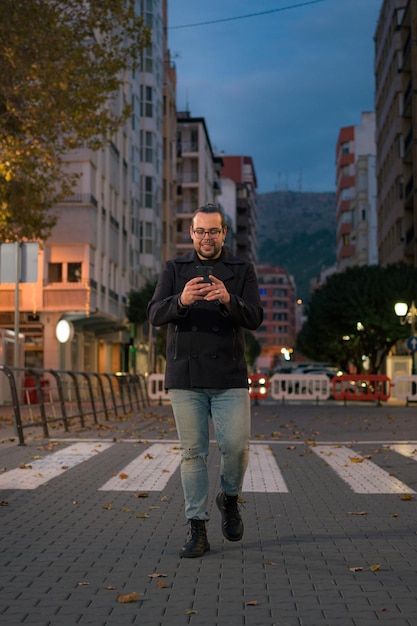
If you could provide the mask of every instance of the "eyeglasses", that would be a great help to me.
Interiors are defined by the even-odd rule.
[[[197,239],[202,239],[204,238],[206,234],[211,238],[213,239],[217,239],[220,235],[222,231],[222,229],[214,228],[208,229],[210,230],[205,230],[201,228],[198,228],[192,231]]]

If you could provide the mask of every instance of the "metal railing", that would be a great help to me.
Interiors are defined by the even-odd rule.
[[[16,433],[19,439],[19,445],[24,445],[24,430],[29,427],[37,426],[42,427],[44,436],[49,438],[49,426],[57,422],[61,423],[68,433],[70,422],[77,419],[83,428],[87,418],[92,418],[95,424],[99,424],[99,417],[103,417],[106,422],[112,417],[124,415],[149,405],[150,401],[146,379],[142,374],[115,373],[117,374],[79,372],[66,370],[15,368],[0,364],[0,384],[2,391],[1,404],[12,407]]]

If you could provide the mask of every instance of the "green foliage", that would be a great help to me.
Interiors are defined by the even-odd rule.
[[[153,295],[155,289],[156,283],[147,282],[141,290],[137,291],[130,291],[128,295],[128,305],[126,308],[126,315],[130,323],[133,323],[139,325],[143,324],[147,318],[146,314],[147,306]]]
[[[307,357],[319,361],[331,361],[345,368],[349,362],[353,362],[360,373],[362,369],[362,356],[366,355],[370,361],[370,373],[378,373],[387,354],[396,341],[409,335],[410,327],[402,326],[394,311],[394,304],[399,301],[411,302],[417,295],[417,269],[404,264],[398,264],[385,267],[373,266],[351,267],[344,272],[330,276],[325,285],[314,293],[307,308],[307,320],[300,331],[297,341],[297,350]]]
[[[255,336],[249,331],[245,331],[245,358],[247,363],[249,367],[252,367],[257,358],[261,352],[261,346],[259,342]]]
[[[46,239],[55,222],[55,217],[47,212],[52,206],[71,193],[76,177],[65,170],[64,155],[82,145],[96,150],[103,146],[131,113],[127,95],[123,95],[124,73],[137,69],[142,49],[150,42],[150,31],[143,23],[143,19],[134,13],[134,0],[29,0],[2,0],[0,19],[0,134],[0,240]]]
[[[322,229],[313,233],[296,233],[288,240],[282,241],[269,238],[263,241],[259,250],[259,257],[261,261],[285,268],[295,279],[297,291],[297,295],[305,301],[309,300],[310,281],[319,275],[321,270],[326,267],[331,267],[335,262],[336,239],[334,231]]]

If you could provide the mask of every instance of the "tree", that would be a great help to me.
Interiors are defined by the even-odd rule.
[[[146,312],[148,304],[152,297],[155,289],[156,283],[147,282],[143,288],[138,291],[133,290],[128,293],[128,304],[126,308],[126,315],[129,321],[130,322],[139,325],[143,324],[147,320]]]
[[[365,266],[350,268],[344,272],[332,275],[322,287],[314,292],[307,310],[307,320],[304,324],[297,339],[297,349],[307,357],[316,360],[331,361],[347,369],[348,362],[353,362],[359,373],[363,370],[363,355],[368,356],[370,363],[370,373],[378,373],[384,360],[392,346],[400,339],[408,336],[410,329],[401,325],[394,311],[394,304],[398,301],[411,301],[416,298],[417,284],[417,269],[402,263],[385,267],[373,266]]]
[[[249,367],[253,367],[254,363],[261,352],[261,346],[254,334],[246,330],[245,333],[245,358],[247,363]]]
[[[70,193],[77,178],[65,170],[64,155],[74,148],[85,146],[96,150],[102,147],[131,113],[126,96],[122,96],[125,74],[138,68],[141,50],[150,43],[150,29],[144,25],[142,16],[135,15],[135,0],[29,0],[2,0],[0,19],[0,185],[0,240],[44,239],[48,237],[56,219],[48,210]]]

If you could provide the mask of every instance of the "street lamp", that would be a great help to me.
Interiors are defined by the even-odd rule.
[[[400,319],[400,324],[410,324],[411,328],[411,334],[407,341],[407,346],[412,354],[412,374],[416,374],[415,353],[417,350],[417,338],[415,329],[417,317],[417,309],[414,302],[414,300],[409,308],[405,302],[397,302],[394,307],[395,313]]]

